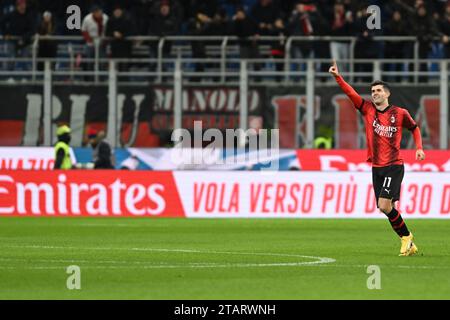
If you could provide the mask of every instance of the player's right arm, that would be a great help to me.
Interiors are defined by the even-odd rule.
[[[336,61],[334,59],[332,65],[329,69],[329,73],[331,73],[334,77],[336,81],[341,88],[344,93],[349,97],[356,108],[360,110],[362,106],[364,101],[360,95],[353,89],[353,87],[348,84],[339,73],[339,72]]]

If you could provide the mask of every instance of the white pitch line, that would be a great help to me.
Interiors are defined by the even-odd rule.
[[[270,267],[296,267],[315,264],[314,260],[313,262],[280,263],[268,263],[262,264],[255,263],[217,264],[213,264],[209,263],[203,264],[199,263],[191,264],[188,263],[183,265],[142,265],[138,266],[136,265],[132,266],[116,265],[92,265],[82,266],[83,269],[165,269],[188,268],[195,268],[193,269],[202,268],[237,268]],[[67,266],[32,266],[28,267],[26,266],[20,267],[4,266],[0,266],[0,269],[65,269]]]
[[[289,262],[269,263],[211,263],[205,262],[187,263],[182,265],[170,264],[162,262],[158,264],[149,264],[143,261],[124,261],[102,260],[79,260],[75,259],[67,260],[25,259],[19,261],[32,261],[66,263],[95,263],[116,264],[115,266],[97,265],[84,266],[83,268],[102,269],[100,268],[117,269],[130,269],[134,268],[147,269],[172,268],[201,268],[262,267],[284,267],[307,266],[340,267],[338,268],[366,268],[370,265],[353,265],[333,264],[337,261],[332,258],[282,253],[235,252],[229,251],[200,250],[194,249],[178,249],[156,248],[137,248],[105,247],[84,247],[62,246],[21,245],[4,245],[0,247],[15,248],[44,249],[48,249],[65,250],[69,249],[74,250],[96,250],[105,251],[120,250],[133,251],[156,252],[192,253],[199,254],[218,254],[235,255],[258,256],[272,256],[311,259],[316,261]],[[450,266],[397,265],[380,265],[380,267],[392,268],[415,269],[450,269]],[[64,267],[46,266],[17,267],[0,266],[0,269],[59,269]],[[0,258],[6,262],[8,258]],[[129,264],[127,266],[119,264]]]
[[[166,252],[183,252],[190,253],[217,254],[240,255],[245,255],[268,256],[291,257],[298,257],[310,259],[317,259],[320,261],[314,261],[315,264],[330,263],[337,261],[332,258],[312,256],[300,255],[295,254],[273,253],[267,253],[245,252],[238,252],[222,251],[200,250],[195,250],[173,249],[166,249],[144,248],[131,248],[131,250],[136,251],[143,251]]]
[[[140,268],[215,268],[238,267],[277,267],[292,266],[315,265],[327,263],[332,263],[336,261],[335,259],[326,257],[309,256],[294,254],[272,253],[242,252],[220,251],[203,250],[181,249],[142,248],[116,248],[94,247],[78,247],[50,246],[28,245],[11,245],[1,247],[18,248],[41,249],[61,249],[65,250],[69,249],[78,250],[105,250],[110,251],[115,250],[138,251],[161,252],[191,253],[200,254],[218,254],[256,256],[267,256],[290,257],[317,260],[315,261],[289,262],[265,263],[193,263],[189,263],[181,265],[145,265],[141,264]],[[78,260],[51,260],[39,259],[33,261],[50,262],[68,262],[72,263]],[[122,261],[109,261],[110,264],[127,263]],[[101,267],[109,267],[107,266],[98,266]],[[96,262],[103,263],[98,261],[91,261]],[[129,266],[125,266],[124,267],[129,268]],[[114,266],[116,269],[118,266]]]
[[[217,254],[240,255],[272,256],[304,258],[311,259],[317,259],[320,261],[315,261],[315,263],[329,263],[337,261],[331,258],[323,257],[300,255],[296,254],[274,253],[243,252],[221,251],[206,250],[186,249],[177,249],[155,248],[141,248],[101,247],[83,247],[61,246],[51,246],[29,245],[5,245],[0,247],[19,248],[42,249],[59,249],[66,250],[64,249],[83,250],[93,250],[110,251],[114,250],[137,251],[160,252],[194,253],[203,254]]]

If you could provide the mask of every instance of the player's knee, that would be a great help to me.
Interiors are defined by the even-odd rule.
[[[392,210],[392,204],[390,200],[386,199],[380,199],[378,202],[378,206],[381,211],[385,214],[387,214],[391,212]]]

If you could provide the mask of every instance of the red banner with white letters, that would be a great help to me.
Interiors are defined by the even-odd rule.
[[[371,181],[371,172],[366,172],[252,172],[239,171],[233,172],[178,171],[174,172],[130,171],[45,171],[15,170],[0,170],[0,216],[40,216],[131,217],[242,218],[385,218],[376,207]],[[403,181],[400,200],[397,206],[404,216],[410,218],[450,218],[450,173],[438,172],[407,172]]]
[[[367,158],[367,150],[312,150],[300,149],[296,151],[301,170],[314,171],[371,171],[371,164],[366,162]],[[445,172],[450,172],[450,150],[425,150],[426,159],[422,161],[415,160],[416,150],[401,150],[400,156],[404,161],[405,171]]]
[[[84,170],[62,171],[47,171],[16,170],[12,171],[0,171],[0,216],[99,216],[132,216],[136,217],[151,216],[171,217],[184,216],[180,198],[171,172],[150,172],[146,174],[137,171],[124,173],[104,170],[94,171]]]

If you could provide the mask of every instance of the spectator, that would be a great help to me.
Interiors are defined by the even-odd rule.
[[[18,0],[4,0],[0,1],[0,20],[2,23],[5,17],[6,16],[14,11],[16,7],[16,1]],[[3,29],[2,32],[3,34]]]
[[[159,7],[158,11],[150,23],[149,35],[154,35],[159,37],[163,37],[175,35],[179,32],[181,22],[178,14],[172,8],[170,1],[166,0],[163,0],[158,3]],[[172,45],[171,41],[165,41],[162,50],[163,58],[169,57],[171,50]],[[150,47],[153,58],[158,56],[158,42],[152,42]],[[163,66],[164,70],[166,70],[166,66],[164,63]]]
[[[432,10],[433,14],[432,12],[433,25],[435,25],[439,36],[441,37],[439,40],[433,39],[432,46],[432,52],[429,56],[430,59],[441,59],[445,57],[444,41],[445,36],[442,32],[440,25],[442,20],[441,17],[440,12]],[[436,63],[432,63],[430,68],[431,70],[435,70],[439,67]]]
[[[252,18],[253,18],[257,25],[257,36],[269,36],[273,34],[274,24],[277,18],[279,18],[281,13],[277,4],[275,4],[273,0],[258,0],[251,9],[250,14]],[[260,70],[262,63],[257,62],[253,65],[255,70]],[[258,50],[258,56],[259,54],[259,48]],[[260,59],[260,56],[256,57]]]
[[[189,22],[188,29],[190,36],[203,36],[207,35],[210,30],[210,26],[213,20],[213,16],[215,13],[213,10],[217,9],[217,3],[213,1],[207,5],[207,2],[199,1],[193,1],[192,5],[196,8],[196,13],[195,11],[194,16]],[[192,58],[197,59],[206,59],[206,46],[204,42],[197,40],[191,41]],[[195,64],[195,72],[204,72],[205,68],[205,63],[201,61],[197,61]],[[199,77],[193,77],[191,81],[199,81],[202,79]]]
[[[88,133],[89,142],[93,150],[93,155],[94,169],[114,169],[114,162],[111,147],[105,140],[104,142],[105,134],[103,130],[98,132],[94,129],[90,129]]]
[[[238,43],[239,41],[240,59],[255,59],[259,58],[259,50],[257,40],[257,33],[258,27],[255,21],[250,17],[246,13],[243,7],[238,7],[237,11],[233,19],[231,26],[232,34],[237,36],[239,38]],[[260,71],[260,64],[256,63],[254,66],[255,71]]]
[[[354,51],[356,59],[363,59],[368,60],[379,59],[383,57],[382,43],[373,40],[373,36],[379,35],[379,29],[367,29],[367,21],[370,15],[364,7],[358,11],[356,15],[355,27],[357,34],[357,38]],[[371,73],[373,70],[373,66],[372,62],[360,62],[356,64],[355,69],[356,72]],[[369,75],[364,75],[356,78],[356,81],[360,80],[363,82],[372,82],[372,74]]]
[[[122,59],[131,57],[131,41],[125,38],[132,34],[131,22],[124,12],[123,8],[119,5],[114,6],[113,16],[108,21],[106,27],[106,36],[113,39],[110,41],[111,55],[112,58],[117,58]],[[127,62],[119,62],[118,65],[118,71],[127,71]]]
[[[108,19],[108,17],[99,6],[95,5],[91,8],[91,13],[86,16],[83,20],[81,30],[86,43],[85,48],[85,58],[93,60],[95,57],[95,47],[98,46],[99,50],[99,56],[104,56],[103,47],[101,41],[105,34],[105,30]],[[94,64],[89,60],[85,66],[86,70],[93,70]]]
[[[289,16],[295,8],[295,7],[299,2],[299,0],[281,0],[283,1],[279,1],[277,4],[280,10],[280,12],[279,16],[282,17],[289,17]],[[283,22],[287,23],[286,19],[283,19]]]
[[[73,4],[73,0],[61,0],[57,1],[51,0],[38,0],[40,1],[33,0],[35,5],[39,16],[43,16],[41,15],[46,11],[51,12],[52,16],[52,22],[55,35],[56,34],[62,34],[63,29],[68,30],[66,26],[66,21],[67,17],[66,13],[66,9],[69,5]],[[78,2],[78,0],[76,5],[80,5]],[[79,35],[78,33],[75,35]]]
[[[229,35],[230,31],[230,22],[228,18],[227,14],[224,8],[219,8],[217,12],[215,13],[211,22],[208,27],[208,35],[220,36],[224,36]],[[221,40],[220,43],[218,41],[217,44],[221,44]]]
[[[104,10],[104,11],[108,13],[108,15],[112,17],[114,10],[118,7],[119,7],[123,10],[124,14],[128,17],[131,15],[131,11],[134,6],[138,6],[140,1],[138,0],[104,0],[104,4],[102,6]]]
[[[276,36],[279,38],[272,43],[271,50],[271,56],[275,61],[275,68],[277,72],[282,72],[284,69],[284,64],[285,50],[285,46],[287,35],[287,31],[281,18],[278,18],[275,22],[272,30],[271,31],[271,36]],[[277,76],[276,81],[280,82],[282,78],[281,76]]]
[[[340,1],[335,1],[331,25],[331,36],[353,36],[353,32],[354,24],[353,15],[352,11],[346,11],[344,4]],[[349,70],[348,63],[343,61],[350,59],[350,45],[349,41],[338,40],[336,41],[331,41],[330,46],[330,50],[332,58],[338,61],[342,61],[341,68],[344,72]]]
[[[385,59],[411,59],[413,56],[413,42],[397,41],[390,41],[385,43]],[[406,19],[402,15],[401,11],[397,9],[393,13],[392,18],[388,21],[384,30],[384,34],[387,36],[406,36],[410,35],[410,27]],[[386,64],[389,71],[399,72],[404,70],[404,64],[400,62]],[[398,75],[394,77],[389,78],[389,81],[393,81],[400,82],[402,77]]]
[[[149,28],[149,24],[151,20],[149,16],[153,16],[152,9],[154,5],[154,0],[135,0],[135,4],[132,6],[130,8],[132,15],[135,20],[135,26],[137,35],[147,35]]]
[[[251,15],[257,24],[258,28],[258,35],[270,35],[274,27],[275,20],[280,17],[280,12],[277,5],[274,4],[273,0],[260,0],[251,8]]]
[[[167,4],[170,8],[170,14],[175,16],[180,25],[183,20],[184,15],[183,17],[184,12],[179,0],[153,0],[153,3],[152,8],[150,13],[152,17],[157,16],[160,12],[161,7],[163,4]],[[179,33],[180,29],[179,30],[178,28],[177,33]]]
[[[31,38],[36,32],[36,25],[33,12],[27,8],[27,4],[26,0],[16,0],[16,9],[5,17],[3,23],[3,33],[5,37],[5,40],[11,40],[12,54],[16,57],[22,57],[28,54],[27,48],[31,42]]]
[[[445,8],[445,12],[440,22],[440,29],[443,34],[444,34],[443,38],[444,48],[444,55],[445,59],[450,59],[450,43],[449,39],[450,35],[450,2],[448,2]]]
[[[325,22],[323,17],[315,4],[308,3],[308,2],[303,1],[298,3],[297,3],[289,18],[288,25],[289,34],[295,36],[306,36],[321,35],[324,31],[323,26]],[[319,58],[329,57],[329,51],[327,55],[329,45],[328,42],[320,41],[316,43],[309,41],[294,41],[291,54],[294,59],[306,59],[315,57],[314,48],[318,48]]]
[[[318,36],[328,36],[331,31],[331,26],[328,19],[326,17],[330,16],[331,9],[329,9],[326,2],[328,0],[317,0],[315,3],[316,11],[311,13],[312,17],[313,35]],[[322,72],[328,72],[329,66],[330,56],[331,58],[330,49],[330,44],[328,40],[319,40],[314,42],[314,57],[317,59],[324,59],[328,62],[319,63],[319,70]],[[321,81],[325,82],[327,78],[321,78]]]
[[[217,37],[223,36],[230,35],[230,21],[228,18],[225,8],[220,7],[213,17],[211,21],[208,25],[206,30],[206,34],[210,36],[219,36]],[[221,40],[215,41],[209,43],[218,47],[222,44],[222,38]],[[211,66],[213,68],[219,69],[221,64],[217,63],[212,63]],[[212,57],[218,59],[220,58],[220,54]],[[220,81],[219,77],[212,79],[215,81]]]
[[[105,30],[108,19],[108,15],[104,14],[102,9],[99,5],[94,5],[91,9],[91,13],[86,16],[83,20],[81,29],[82,33],[87,45],[93,48],[94,41],[98,40],[105,35]]]
[[[218,0],[192,0],[190,1],[185,1],[190,4],[189,5],[188,12],[190,16],[194,18],[201,14],[207,17],[208,17],[211,21],[214,16],[219,10]]]
[[[404,13],[408,15],[408,17],[410,17],[415,14],[417,9],[421,6],[423,6],[427,4],[422,0],[394,0],[394,1],[393,5],[397,8],[398,8],[404,11]]]
[[[412,29],[414,34],[417,36],[419,44],[419,59],[427,59],[428,56],[432,48],[432,42],[434,37],[439,36],[443,36],[439,31],[431,16],[429,14],[424,4],[416,8],[416,12],[413,17]],[[420,63],[420,72],[427,72],[427,63]],[[428,77],[423,75],[419,75],[419,82],[427,82]]]
[[[54,35],[55,29],[54,20],[53,20],[51,12],[45,11],[42,17],[41,23],[38,29],[39,38],[38,47],[38,58],[43,59],[41,58],[46,58],[55,59],[57,52],[57,43],[53,40],[49,40],[48,37]],[[41,71],[44,69],[44,62],[39,60],[38,65],[38,70]]]
[[[206,7],[200,7],[195,19],[191,19],[188,29],[191,35],[198,36],[223,36],[229,34],[229,23],[227,19],[226,13],[223,8],[214,7],[218,10],[211,14],[210,8]],[[203,59],[207,58],[206,51],[206,47],[204,41],[191,41],[192,57],[196,59]],[[195,72],[203,72],[207,65],[211,67],[218,66],[213,64],[206,64],[200,61],[195,63]],[[219,46],[222,41],[211,41],[207,44]],[[196,76],[193,80],[199,81],[201,79]]]
[[[437,0],[433,2],[434,8],[432,8],[433,11],[438,13],[442,14],[442,19],[445,14],[447,9],[447,7],[450,3],[450,1],[446,0]]]

